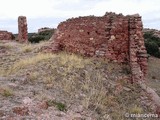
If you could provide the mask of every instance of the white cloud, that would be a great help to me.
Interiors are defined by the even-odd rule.
[[[3,18],[12,18],[16,19],[18,17],[16,16],[22,15],[26,15],[28,17],[36,17],[45,16],[45,14],[51,13],[49,12],[53,10],[52,9],[50,5],[49,0],[3,0],[5,1],[1,1],[0,14],[0,16],[3,16]]]
[[[150,26],[148,27],[159,28],[160,30],[160,25],[159,27],[160,22],[158,21],[160,17],[160,9],[159,4],[160,6],[160,1],[158,0],[1,0],[0,13],[0,21],[8,20],[6,22],[10,21],[9,20],[13,21],[17,20],[18,16],[22,15],[27,16],[28,19],[33,20],[31,19],[36,19],[38,20],[42,18],[45,19],[53,19],[54,24],[54,25],[61,21],[54,20],[55,19],[59,18],[60,19],[65,19],[67,18],[80,16],[93,15],[101,16],[105,14],[106,11],[110,11],[118,13],[123,13],[124,15],[131,14],[139,13],[142,17],[144,22],[145,27]],[[38,26],[48,25],[49,27],[51,22],[47,23],[43,23],[37,22],[37,27]],[[15,26],[15,22],[11,27],[10,29],[12,29],[14,25]],[[5,28],[9,28],[10,24],[8,24],[9,25]],[[0,29],[2,25],[4,29],[4,27],[1,23],[0,27]],[[29,21],[30,24],[32,24],[32,21]],[[3,25],[7,25],[7,23],[6,24]],[[155,19],[155,24],[154,22]],[[34,29],[36,28],[31,28]]]

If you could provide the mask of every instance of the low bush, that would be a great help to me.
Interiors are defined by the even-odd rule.
[[[45,37],[41,35],[36,35],[38,36],[33,36],[29,38],[29,41],[32,43],[38,43],[43,40],[45,39]]]
[[[155,36],[154,36],[152,32],[147,32],[145,33],[144,34],[145,42],[145,46],[148,54],[152,55],[152,56],[160,58],[160,49],[159,51],[160,43],[160,38]]]

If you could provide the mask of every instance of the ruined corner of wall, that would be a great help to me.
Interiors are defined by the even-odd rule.
[[[129,35],[130,33],[129,38],[129,58],[130,58],[129,60],[131,69],[132,77],[132,82],[141,81],[145,80],[146,79],[147,69],[147,53],[144,42],[143,34],[142,29],[143,31],[143,26],[141,18],[142,17],[137,14],[130,16],[129,17]]]
[[[132,76],[132,82],[140,81],[141,80],[145,80],[145,78],[147,71],[147,54],[144,43],[143,32],[142,33],[143,27],[141,17],[139,14],[129,15],[125,16],[121,14],[116,14],[112,12],[108,12],[103,16],[99,17],[91,16],[80,17],[76,18],[72,18],[60,23],[57,28],[57,31],[52,38],[53,39],[52,48],[53,51],[56,52],[63,50],[73,53],[77,53],[83,55],[83,56],[96,57],[100,57],[108,59],[111,61],[114,61],[120,63],[128,63],[130,67]]]

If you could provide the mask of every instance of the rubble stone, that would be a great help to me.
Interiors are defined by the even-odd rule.
[[[0,31],[0,40],[13,40],[14,38],[13,34],[11,32],[5,31]]]
[[[11,110],[13,110],[13,113],[15,113],[19,115],[24,116],[29,114],[29,110],[28,107],[23,107],[25,106],[21,107],[15,107]]]

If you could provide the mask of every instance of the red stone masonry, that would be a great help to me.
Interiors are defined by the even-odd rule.
[[[21,42],[27,42],[28,40],[28,36],[27,25],[27,21],[25,16],[19,16],[18,19],[18,40]]]
[[[0,40],[13,40],[13,34],[11,32],[5,31],[0,31]]]
[[[144,44],[144,40],[142,30],[143,28],[141,18],[138,14],[132,15],[124,16],[121,14],[117,14],[110,12],[112,13],[106,13],[104,16],[100,17],[91,16],[83,17],[68,19],[69,20],[63,22],[58,25],[57,30],[53,37],[52,36],[53,40],[52,48],[54,52],[61,51],[59,50],[64,50],[73,53],[79,53],[85,56],[93,56],[106,58],[112,61],[120,63],[127,63],[130,65],[132,74],[132,78],[133,82],[135,81],[144,80],[145,78],[146,73],[147,69],[147,61],[146,50]]]

